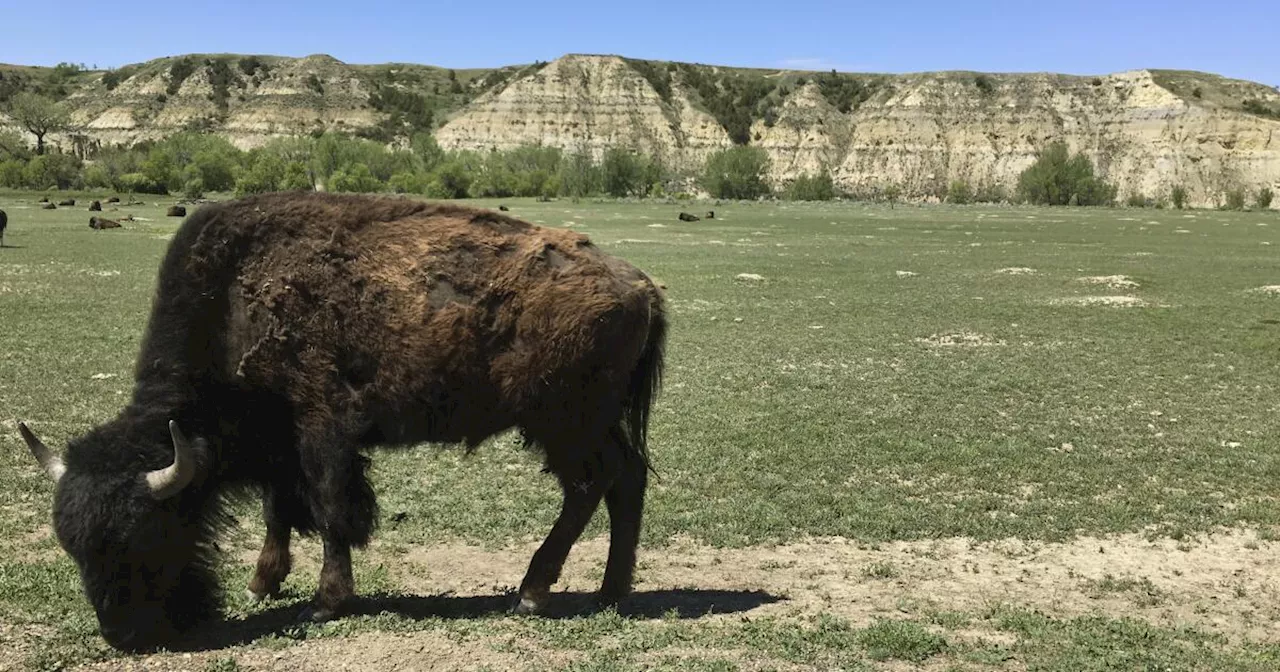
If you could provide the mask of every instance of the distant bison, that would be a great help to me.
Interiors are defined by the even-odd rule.
[[[72,198],[62,200],[58,204],[59,206],[68,207],[72,207],[76,205],[76,200]]]
[[[693,222],[700,221],[700,218],[698,216],[685,212],[680,212],[678,216],[679,220],[687,222]]]
[[[715,212],[713,211],[708,211],[705,216],[705,219],[714,219],[715,217]]]
[[[121,223],[101,217],[92,216],[94,217],[90,217],[89,227],[98,230],[114,228],[121,228]]]
[[[367,476],[366,448],[432,442],[462,444],[472,449],[506,429],[518,427],[526,447],[538,449],[563,490],[561,514],[528,566],[514,610],[523,613],[544,609],[568,553],[603,499],[609,512],[610,544],[599,597],[604,604],[618,601],[631,591],[647,481],[647,426],[661,376],[667,322],[663,296],[648,276],[572,231],[544,228],[489,210],[363,195],[287,191],[202,207],[180,226],[161,265],[151,315],[137,360],[132,398],[115,418],[70,441],[63,461],[21,423],[20,434],[55,485],[53,527],[60,544],[74,560],[105,640],[116,648],[135,650],[165,645],[217,609],[216,534],[231,524],[225,495],[250,489],[262,492],[267,534],[249,588],[258,599],[277,595],[290,570],[290,533],[320,534],[324,558],[309,618],[325,620],[348,610],[355,594],[350,549],[368,544],[377,519],[377,501]]]
[[[51,202],[44,202],[40,209],[49,210],[53,210],[57,208],[55,204]]]
[[[38,202],[43,203],[48,203],[50,199],[46,196],[41,198]]]
[[[119,203],[121,199],[120,198],[116,196],[112,196],[107,199],[107,203],[111,204],[115,203]]]
[[[102,211],[102,206],[101,201],[95,200],[91,202],[88,208],[89,211]]]
[[[172,205],[174,206],[169,206],[166,212],[166,216],[175,217],[186,217],[186,207],[178,205]]]
[[[0,247],[3,247],[3,238],[5,230],[7,227],[7,215],[4,210],[0,210]]]
[[[499,210],[505,212],[509,211],[509,207],[505,205],[499,205]]]

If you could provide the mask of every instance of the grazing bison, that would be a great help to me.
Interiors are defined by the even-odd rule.
[[[68,198],[58,202],[58,206],[68,207],[72,207],[76,205],[76,200],[72,198]]]
[[[121,228],[121,224],[119,222],[100,217],[91,216],[89,222],[89,228],[99,230],[114,228]]]
[[[3,247],[3,238],[5,230],[7,227],[7,215],[4,210],[0,210],[0,247]]]
[[[700,221],[700,218],[698,216],[685,212],[680,212],[677,218],[681,221],[689,222],[693,222]]]
[[[174,205],[173,206],[169,206],[166,212],[166,216],[175,217],[186,217],[186,209],[184,206]]]
[[[262,489],[267,534],[248,590],[257,598],[275,595],[289,572],[291,530],[323,539],[323,564],[309,617],[320,621],[340,614],[354,595],[350,551],[369,542],[378,511],[362,448],[436,442],[465,444],[468,450],[507,428],[519,428],[526,446],[538,449],[563,490],[563,508],[545,541],[531,559],[514,610],[534,613],[545,605],[567,555],[603,498],[609,511],[611,543],[599,598],[615,602],[630,591],[647,479],[646,439],[650,408],[660,382],[667,325],[662,295],[646,275],[571,231],[541,228],[491,211],[383,197],[298,192],[269,194],[201,208],[179,228],[161,265],[153,308],[137,361],[132,399],[116,418],[71,441],[59,459],[22,424],[22,437],[56,485],[52,520],[60,544],[74,558],[105,639],[119,649],[141,649],[161,645],[217,609],[213,536],[228,523],[222,495],[247,485]]]
[[[102,211],[102,205],[99,200],[95,200],[91,202],[88,208],[89,211]]]

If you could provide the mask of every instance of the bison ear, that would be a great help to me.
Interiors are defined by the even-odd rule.
[[[24,423],[19,422],[18,426],[20,433],[34,456],[42,468],[52,479],[56,484],[66,471],[66,467],[60,458],[54,455],[52,451],[39,440]]]
[[[197,466],[197,451],[202,452],[205,448],[205,440],[197,438],[194,443],[188,440],[181,431],[176,421],[170,420],[169,427],[174,449],[174,461],[170,466],[145,473],[144,478],[153,496],[159,501],[175,496],[195,478]]]

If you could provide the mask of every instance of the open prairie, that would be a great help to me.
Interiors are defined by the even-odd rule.
[[[320,550],[313,540],[298,544],[285,599],[252,606],[242,597],[263,528],[255,502],[237,503],[238,527],[222,541],[229,620],[207,626],[182,651],[124,657],[103,644],[71,563],[48,527],[51,487],[15,430],[24,419],[53,447],[111,417],[125,402],[161,256],[180,220],[163,216],[167,200],[94,213],[113,219],[132,214],[120,229],[91,231],[84,205],[41,211],[33,194],[0,194],[9,222],[0,254],[0,669],[318,670],[551,669],[1273,670],[1280,666],[1280,222],[1275,213],[1119,209],[828,204],[743,204],[507,201],[514,215],[548,226],[576,228],[665,283],[672,319],[665,387],[656,409],[650,444],[657,474],[648,496],[636,595],[615,612],[586,609],[604,566],[608,524],[602,509],[572,554],[550,618],[506,615],[530,555],[555,518],[560,494],[537,460],[508,436],[473,453],[435,446],[376,455],[373,477],[382,508],[381,529],[355,566],[362,614],[319,626],[293,622],[313,589]],[[713,207],[715,220],[678,221],[680,210],[702,215]]]

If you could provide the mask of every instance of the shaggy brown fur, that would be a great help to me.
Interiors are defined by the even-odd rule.
[[[542,228],[492,211],[390,198],[298,192],[265,195],[200,208],[179,228],[163,262],[153,312],[138,360],[133,400],[118,418],[70,444],[63,481],[77,484],[58,490],[55,523],[61,543],[79,562],[91,603],[109,594],[111,609],[98,611],[105,637],[122,649],[155,644],[156,634],[184,629],[215,602],[206,583],[223,490],[245,482],[263,487],[267,536],[249,589],[260,598],[275,594],[290,570],[290,532],[320,533],[325,555],[312,617],[323,620],[340,612],[354,593],[350,549],[367,543],[376,523],[376,499],[366,477],[365,447],[430,442],[462,443],[471,448],[507,428],[519,427],[529,445],[541,450],[564,495],[562,512],[521,582],[519,611],[542,608],[568,552],[603,499],[610,513],[611,543],[600,596],[608,603],[627,595],[631,585],[646,485],[648,416],[661,376],[666,328],[662,295],[643,272],[602,252],[580,233]],[[123,513],[108,513],[93,503],[136,479],[139,470],[164,467],[173,455],[164,425],[172,419],[209,445],[198,476],[177,498],[156,503],[143,491]],[[102,529],[125,541],[123,548],[165,548],[164,555],[113,561],[96,551]],[[151,566],[164,584],[120,588],[126,561]],[[157,606],[154,594],[171,596]]]
[[[166,216],[177,217],[186,217],[186,208],[183,206],[175,205],[173,206],[169,206],[166,211]]]
[[[121,224],[115,221],[104,218],[102,217],[90,216],[89,227],[93,229],[99,230],[115,228],[121,228]]]

